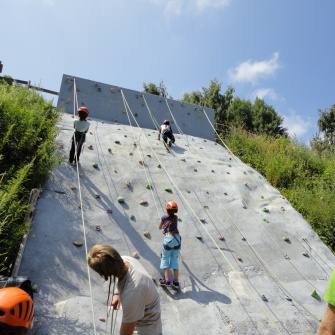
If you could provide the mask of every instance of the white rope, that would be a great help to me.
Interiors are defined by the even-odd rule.
[[[79,171],[79,166],[77,156],[77,147],[76,142],[74,137],[75,149],[75,155],[77,164],[76,165],[77,175],[78,189],[80,202],[81,212],[81,217],[83,229],[83,233],[85,250],[85,255],[89,254],[88,253],[86,234],[85,219],[84,217],[83,206],[81,187]],[[93,304],[93,298],[91,281],[90,272],[89,266],[85,256],[85,261],[87,269],[88,280],[89,284],[89,290],[91,301],[92,318],[94,335],[98,334],[97,333],[96,331],[95,316]],[[75,78],[74,80],[74,85],[75,93],[76,95],[76,89]]]

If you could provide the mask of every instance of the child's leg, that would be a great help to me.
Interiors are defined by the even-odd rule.
[[[72,137],[71,148],[69,156],[69,162],[72,163],[74,159],[75,151],[75,140],[74,136]]]

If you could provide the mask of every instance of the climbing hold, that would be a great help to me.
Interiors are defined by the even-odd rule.
[[[98,164],[93,164],[92,166],[97,169],[98,168]]]
[[[246,238],[244,237],[241,238],[243,239],[241,240],[246,241]]]
[[[288,237],[283,237],[283,240],[287,242],[289,242],[290,241]]]
[[[224,192],[224,195],[228,195],[227,192]]]
[[[202,206],[207,209],[209,209],[209,206],[207,205]]]
[[[219,235],[218,237],[220,241],[221,240],[224,241],[225,239],[223,235]]]
[[[142,159],[141,161],[140,159],[139,164],[144,165],[144,161]]]
[[[201,161],[199,160],[196,162],[201,163]]]
[[[102,317],[99,317],[99,321],[104,322],[106,322],[106,319]]]
[[[111,214],[112,213],[112,209],[107,209],[107,213]]]
[[[265,218],[264,217],[263,221],[269,223],[269,220]]]
[[[190,193],[190,190],[186,190],[187,193]]]
[[[137,146],[137,144],[135,140],[133,143],[134,146]]]
[[[99,224],[96,224],[95,227],[96,230],[99,231],[101,230],[101,228]]]
[[[263,301],[267,302],[269,300],[264,296],[266,295],[263,295],[261,296]]]
[[[315,291],[317,290],[314,290],[311,295],[311,296],[317,300],[321,300],[321,299],[317,292]]]
[[[76,190],[77,189],[74,185],[73,187],[72,185],[71,190]]]
[[[120,144],[120,141],[116,140],[118,141],[115,141],[116,144]]]
[[[81,204],[80,205],[79,203],[78,208],[81,209]]]
[[[143,235],[148,238],[152,237],[151,236],[149,232],[147,231],[145,231]]]
[[[166,188],[165,191],[171,193],[172,193],[172,190],[168,188]]]
[[[199,218],[199,220],[203,223],[207,222],[206,221],[206,219],[204,218]]]
[[[178,222],[182,222],[182,220],[179,216],[178,218]]]
[[[135,221],[135,216],[131,214],[129,218],[131,219],[129,220]]]
[[[307,238],[304,236],[302,236],[301,239],[306,242],[307,242]]]
[[[100,199],[102,197],[98,194],[96,194],[95,197],[96,199]]]
[[[285,208],[282,206],[280,209],[283,211],[285,211]]]
[[[291,302],[292,300],[293,299],[287,296],[285,296],[285,298],[286,300]]]
[[[183,158],[183,159],[180,160],[186,162],[186,161],[187,160]]]
[[[161,165],[160,164],[156,167],[161,168]]]
[[[152,276],[150,275],[151,280],[155,283],[156,283],[156,279]]]
[[[151,156],[152,155],[148,154],[146,156],[151,158]]]
[[[117,173],[117,171],[118,170],[114,169],[114,173]]]
[[[232,160],[231,156],[230,158],[229,156],[229,160]]]
[[[88,149],[93,150],[93,146],[91,144],[90,146],[89,144]]]
[[[243,173],[246,174],[247,174],[245,170]]]
[[[195,172],[197,172],[197,169],[194,169]]]
[[[133,153],[131,152],[130,151],[129,156],[133,156]]]
[[[110,147],[108,150],[109,153],[112,153],[112,149]]]
[[[238,256],[237,259],[241,262],[243,262],[241,257]]]
[[[228,174],[230,174],[230,172],[225,172]]]
[[[129,187],[131,186],[130,180],[128,179],[126,179],[125,182],[126,186]]]
[[[206,191],[206,194],[209,194],[209,191]]]
[[[147,184],[146,187],[148,189],[152,189],[152,186],[149,184]]]
[[[306,257],[309,258],[310,257],[308,253],[306,252],[301,253]]]
[[[285,259],[290,260],[289,256],[286,254],[284,256]]]
[[[125,135],[123,136],[127,138],[127,135]]]
[[[84,243],[78,240],[74,240],[76,241],[73,241],[73,244],[78,247],[81,247],[83,244]]]
[[[230,166],[232,165],[228,164],[229,167],[232,167]]]
[[[135,258],[139,258],[139,256],[137,252],[133,252],[132,257]]]
[[[266,208],[261,209],[263,210],[263,212],[269,213],[269,210]]]
[[[261,195],[260,198],[263,199],[264,199],[264,196]]]
[[[212,170],[210,171],[213,173],[216,171]]]
[[[84,174],[79,174],[79,177],[82,178],[84,177]]]
[[[119,203],[124,203],[125,202],[125,198],[121,196],[119,196],[117,200],[118,200]]]
[[[202,240],[202,236],[198,235],[195,236],[195,237],[200,240]]]
[[[148,201],[144,200],[142,200],[138,203],[141,205],[145,205],[148,204]]]

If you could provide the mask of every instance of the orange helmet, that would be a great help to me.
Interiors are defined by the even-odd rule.
[[[89,109],[87,107],[83,106],[79,108],[78,111],[78,115],[81,117],[87,117],[89,114]]]
[[[177,213],[178,211],[178,206],[176,202],[172,201],[171,201],[167,203],[166,206],[166,210],[169,212]]]
[[[164,120],[163,124],[168,125],[170,124],[169,120]]]
[[[7,325],[13,327],[22,327],[27,329],[27,330],[31,329],[34,312],[34,306],[32,298],[23,290],[17,287],[8,287],[0,289],[0,324]]]

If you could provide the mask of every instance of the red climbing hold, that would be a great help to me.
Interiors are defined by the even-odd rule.
[[[107,209],[107,213],[112,213],[112,209]]]
[[[99,224],[96,224],[95,227],[96,230],[99,231],[101,230],[101,228]]]
[[[95,197],[96,199],[100,199],[102,197],[98,194],[96,194]]]
[[[242,262],[242,258],[238,256],[237,259],[241,262]]]
[[[218,237],[219,239],[224,241],[225,239],[223,235],[219,235]]]

